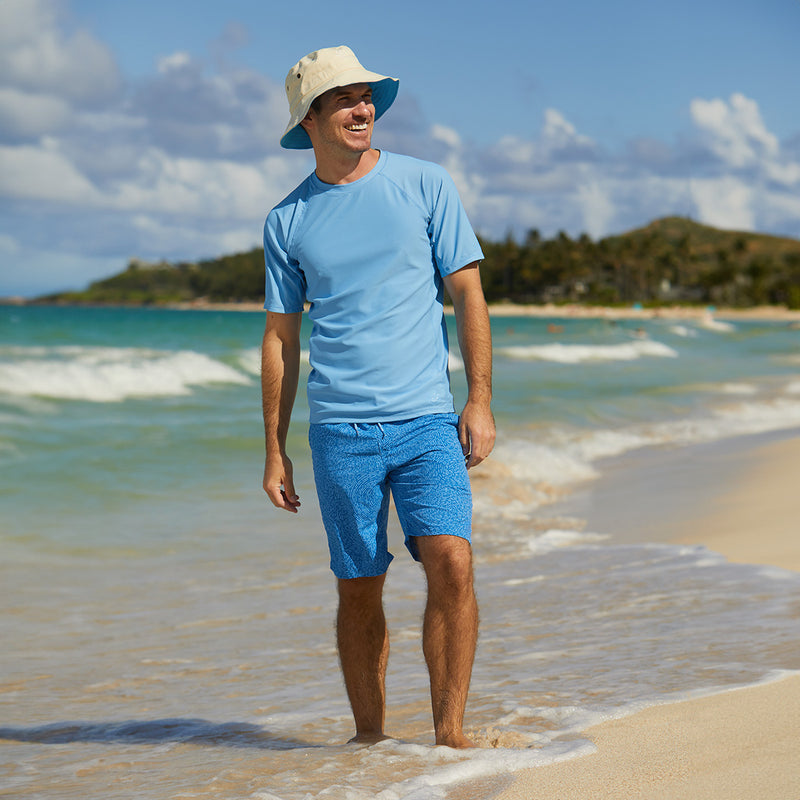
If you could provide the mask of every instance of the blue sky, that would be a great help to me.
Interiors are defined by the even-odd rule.
[[[763,231],[800,237],[800,113],[798,107],[800,0],[677,0],[671,3],[571,0],[545,4],[499,1],[477,4],[415,0],[372,8],[350,3],[181,0],[1,0],[0,11],[0,294],[32,295],[84,285],[124,268],[129,258],[191,260],[257,246],[265,214],[314,167],[308,154],[281,150],[276,143],[289,117],[282,82],[291,63],[317,47],[349,43],[366,67],[401,79],[399,99],[377,126],[375,145],[443,163],[455,178],[475,229],[492,239],[537,228],[548,237],[560,230],[597,237],[630,229],[667,214],[682,214],[718,227]]]

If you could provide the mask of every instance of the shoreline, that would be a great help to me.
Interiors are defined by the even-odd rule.
[[[658,319],[671,320],[701,320],[716,319],[800,322],[800,310],[793,310],[777,306],[760,306],[742,309],[687,306],[680,305],[649,308],[627,307],[615,307],[547,304],[543,305],[517,305],[500,303],[489,305],[490,316],[499,317],[523,316],[553,318],[648,320]]]
[[[800,797],[800,776],[790,765],[800,763],[800,674],[788,673],[773,681],[653,707],[619,719],[604,722],[583,732],[598,750],[590,755],[515,774],[511,785],[497,796],[497,800],[625,800],[646,797],[650,800],[684,800],[691,797],[706,800],[762,800],[766,798]],[[790,438],[767,442],[757,441],[729,481],[712,481],[707,497],[689,518],[674,519],[669,538],[675,544],[701,544],[733,561],[800,571],[800,543],[795,530],[800,504],[796,488],[796,466],[800,461],[800,438],[795,431]]]
[[[490,316],[498,318],[517,317],[553,318],[557,319],[664,320],[698,320],[719,319],[748,321],[782,321],[800,324],[800,309],[795,310],[780,306],[759,306],[747,308],[738,308],[680,305],[657,307],[613,306],[595,306],[575,304],[516,304],[504,302],[496,302],[488,305]],[[12,307],[48,307],[154,308],[170,310],[264,312],[263,304],[256,302],[208,302],[199,300],[159,305],[125,304],[120,305],[108,304],[97,305],[70,303],[38,303],[19,298],[0,298],[0,304]],[[445,314],[452,314],[452,306],[445,306]]]

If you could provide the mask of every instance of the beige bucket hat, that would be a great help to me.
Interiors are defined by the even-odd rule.
[[[333,88],[358,83],[368,83],[371,87],[376,120],[390,107],[396,96],[399,84],[399,80],[366,70],[360,63],[351,49],[345,45],[317,50],[307,55],[291,68],[286,79],[286,90],[290,108],[290,121],[280,141],[281,146],[288,149],[308,149],[312,147],[311,141],[300,123],[307,115],[312,102],[325,92]]]

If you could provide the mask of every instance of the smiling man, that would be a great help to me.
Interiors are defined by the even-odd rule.
[[[423,628],[423,650],[428,668],[436,743],[460,748],[473,745],[462,730],[477,636],[478,612],[473,586],[471,543],[471,494],[467,470],[489,456],[496,435],[491,410],[491,344],[489,320],[478,271],[482,253],[451,179],[440,166],[372,148],[373,125],[396,99],[397,80],[365,70],[348,47],[334,47],[313,52],[294,65],[285,79],[291,118],[280,144],[288,149],[314,149],[316,170],[268,215],[264,232],[267,319],[262,348],[262,381],[266,452],[263,486],[274,506],[296,514],[300,506],[285,442],[299,378],[301,316],[306,302],[313,325],[309,343],[311,368],[307,389],[310,412],[309,435],[316,487],[338,589],[337,641],[344,678],[356,725],[355,742],[370,743],[384,738],[385,680],[389,643],[382,598],[385,575],[393,557],[388,549],[387,523],[390,494],[402,526],[408,551],[424,568],[428,589]],[[443,308],[443,287],[452,297],[469,394],[460,416],[456,415],[449,386],[447,333]]]

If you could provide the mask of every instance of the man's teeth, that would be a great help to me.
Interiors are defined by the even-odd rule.
[[[359,124],[348,126],[346,126],[348,130],[353,131],[357,131],[366,130],[368,126],[367,127],[367,123],[362,123],[364,124]]]

